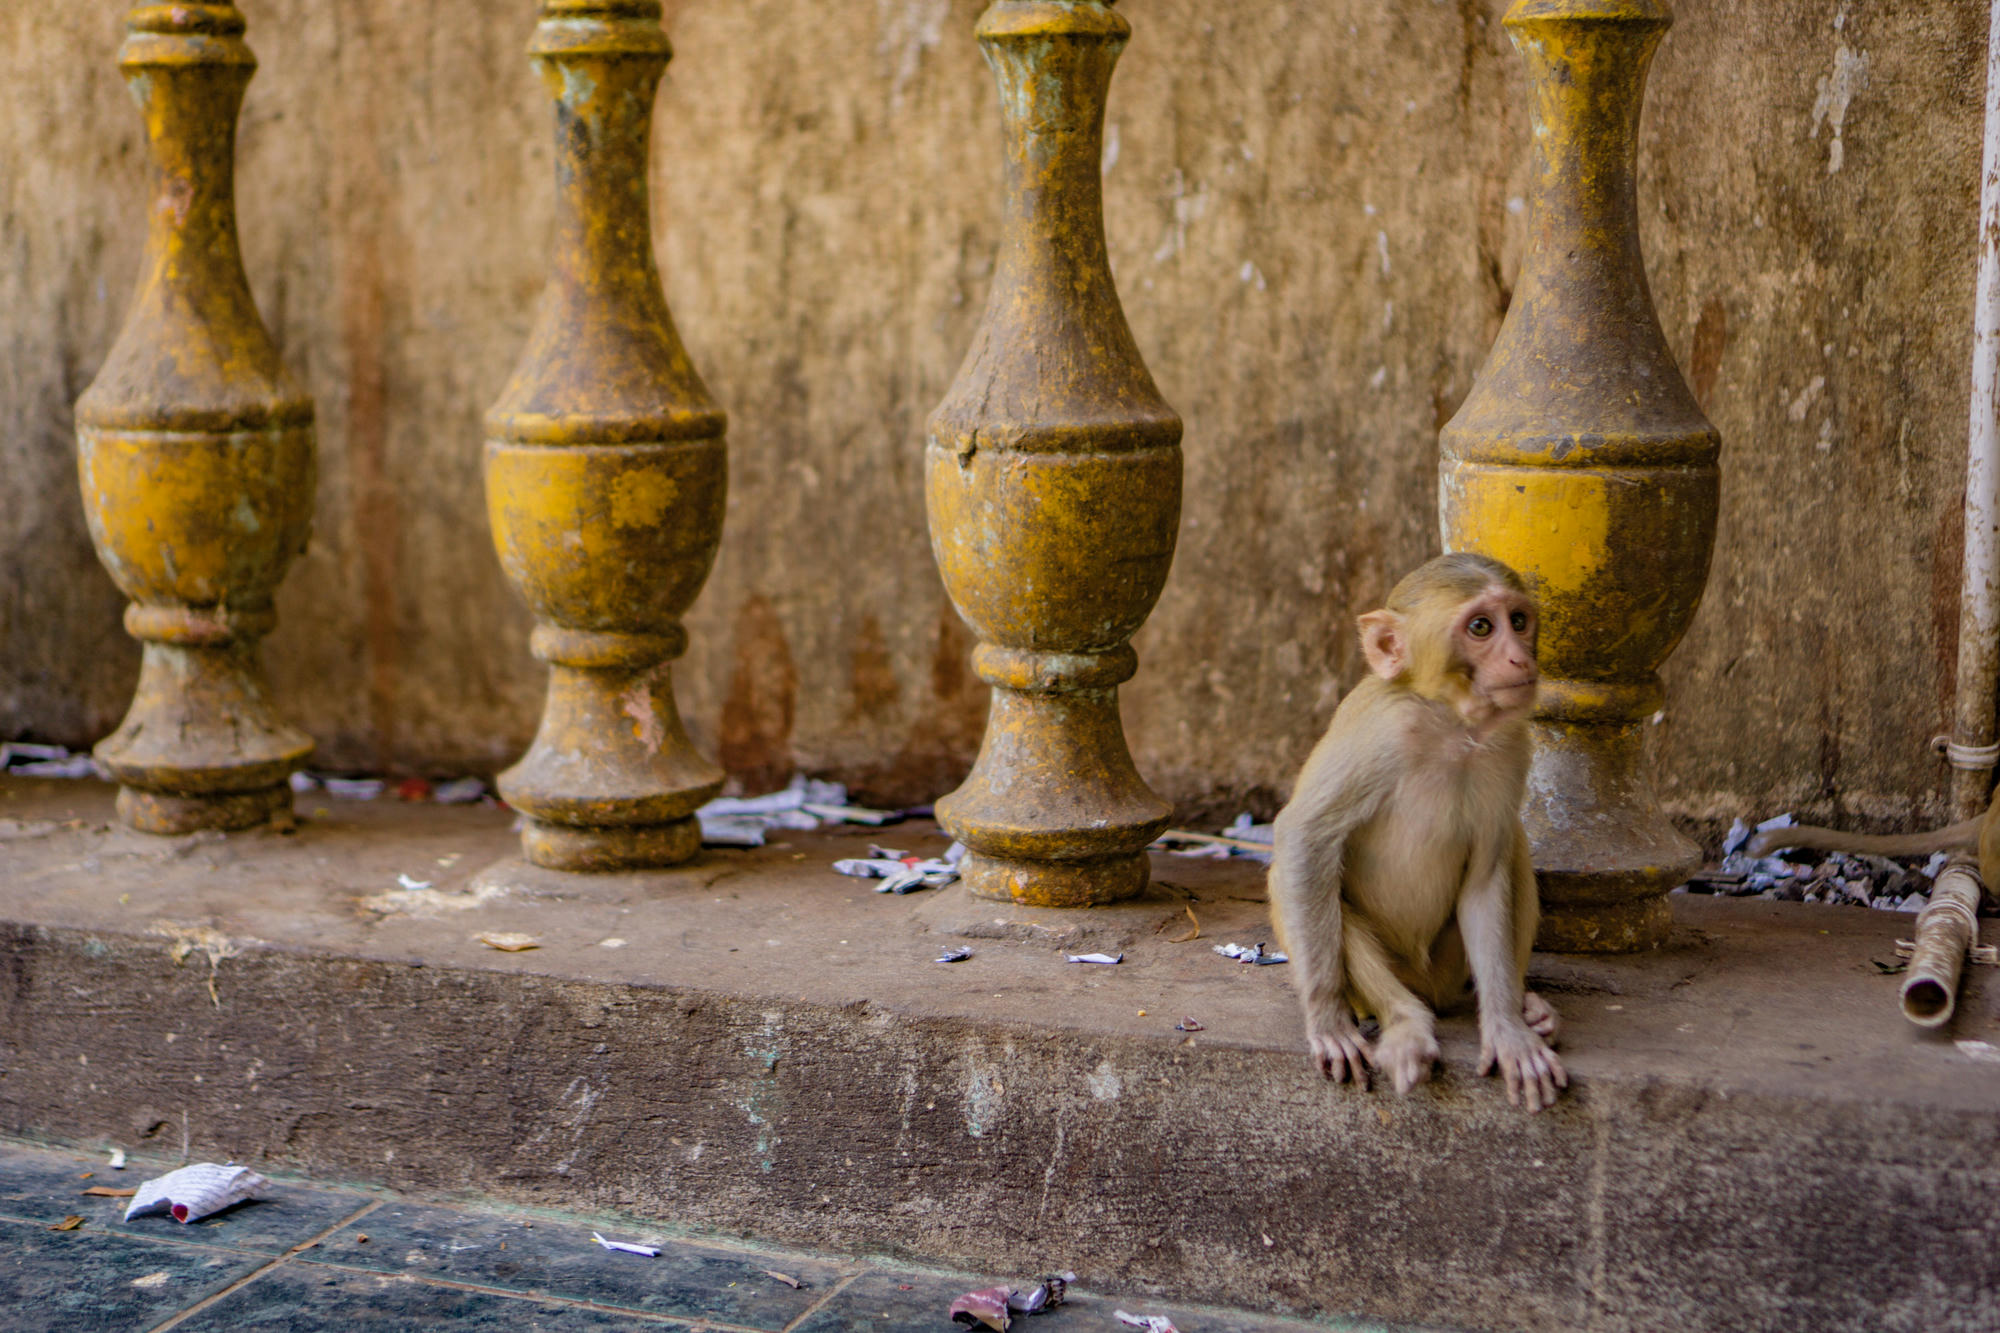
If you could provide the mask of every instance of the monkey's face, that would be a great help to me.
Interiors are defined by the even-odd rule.
[[[1533,708],[1539,677],[1536,655],[1538,610],[1532,598],[1497,583],[1464,603],[1455,616],[1450,633],[1453,652],[1470,681],[1470,702],[1482,721],[1497,721],[1527,714]]]

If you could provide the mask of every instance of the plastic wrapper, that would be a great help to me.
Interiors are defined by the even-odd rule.
[[[432,798],[436,803],[448,805],[473,803],[482,799],[486,791],[486,784],[478,777],[466,777],[438,783],[433,789]]]
[[[753,817],[705,814],[697,810],[697,816],[704,845],[752,848],[765,845],[768,825],[764,820]]]
[[[185,1225],[260,1195],[270,1182],[248,1168],[231,1164],[196,1163],[141,1184],[124,1214],[125,1220],[164,1211]]]
[[[950,1307],[949,1314],[952,1321],[970,1328],[985,1327],[996,1333],[1006,1333],[1012,1320],[1008,1300],[1011,1290],[1003,1285],[969,1292],[954,1300]]]

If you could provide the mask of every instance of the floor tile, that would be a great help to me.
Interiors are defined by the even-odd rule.
[[[177,1326],[176,1333],[329,1333],[409,1333],[413,1330],[449,1330],[453,1333],[596,1333],[601,1330],[674,1329],[686,1326],[648,1320],[637,1322],[631,1314],[542,1304],[522,1297],[466,1290],[376,1273],[358,1272],[292,1262],[268,1272]]]
[[[269,1260],[263,1256],[183,1244],[163,1244],[86,1228],[70,1232],[51,1232],[41,1223],[0,1222],[0,1324],[11,1333],[119,1333],[146,1329],[236,1281]]]
[[[921,1275],[901,1276],[877,1272],[864,1274],[803,1322],[794,1333],[895,1333],[914,1328],[940,1329],[960,1327],[950,1323],[947,1311],[952,1301],[969,1290],[990,1284],[982,1281]],[[1060,1333],[1050,1321],[1055,1315],[1039,1316],[1032,1333]]]
[[[656,1258],[604,1250],[592,1240],[590,1227],[391,1202],[299,1258],[304,1262],[341,1265],[525,1291],[691,1319],[711,1318],[762,1329],[781,1330],[809,1308],[839,1279],[840,1269],[823,1263],[788,1260],[781,1271],[808,1284],[798,1291],[765,1274],[774,1264],[763,1257],[653,1240],[662,1253]],[[637,1235],[623,1230],[603,1232],[612,1239],[634,1241]]]
[[[1040,1278],[1039,1274],[999,1280],[874,1272],[863,1275],[799,1325],[792,1333],[909,1333],[959,1327],[949,1322],[948,1308],[957,1297],[977,1288],[1007,1284],[1027,1285]],[[1037,1316],[1017,1317],[1011,1333],[1131,1333],[1114,1319],[1118,1310],[1147,1315],[1166,1315],[1185,1333],[1418,1333],[1415,1329],[1393,1330],[1383,1325],[1337,1319],[1313,1325],[1239,1312],[1194,1308],[1137,1297],[1109,1297],[1076,1292],[1062,1306]]]
[[[0,1146],[0,1217],[50,1224],[69,1215],[85,1216],[87,1228],[271,1254],[279,1253],[322,1232],[366,1206],[368,1197],[275,1182],[265,1196],[192,1224],[181,1224],[164,1212],[122,1222],[128,1199],[84,1195],[88,1187],[132,1188],[173,1168],[156,1163],[135,1163],[122,1172],[109,1171],[101,1158],[74,1158],[69,1155]]]

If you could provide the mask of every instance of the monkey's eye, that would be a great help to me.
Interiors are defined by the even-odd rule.
[[[1467,632],[1476,639],[1483,639],[1490,636],[1494,629],[1493,621],[1482,615],[1473,618],[1467,625]]]
[[[1528,627],[1528,618],[1524,612],[1516,611],[1510,615],[1510,623],[1513,630],[1517,633],[1525,633]]]

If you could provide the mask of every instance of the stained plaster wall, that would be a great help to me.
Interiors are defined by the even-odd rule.
[[[1360,662],[1350,627],[1402,571],[1434,551],[1436,431],[1461,401],[1504,313],[1521,255],[1526,134],[1518,63],[1498,22],[1505,0],[1126,0],[1136,32],[1113,87],[1105,162],[1110,247],[1132,326],[1165,395],[1186,417],[1187,502],[1174,574],[1146,630],[1124,712],[1141,771],[1186,808],[1272,810]],[[1869,824],[1936,816],[1945,776],[1924,742],[1945,724],[1952,684],[1986,5],[1975,0],[1682,0],[1649,85],[1640,212],[1652,283],[1670,343],[1725,441],[1721,531],[1704,606],[1667,672],[1671,704],[1655,732],[1663,796],[1693,820],[1789,806]],[[922,799],[949,787],[976,749],[985,699],[930,560],[920,486],[924,418],[948,385],[983,305],[996,238],[999,143],[994,91],[970,35],[983,0],[667,0],[677,53],[657,114],[653,177],[659,258],[682,334],[733,422],[727,535],[677,678],[692,733],[754,789],[800,766],[854,780],[873,799]],[[287,360],[318,398],[322,478],[314,543],[283,589],[267,656],[278,693],[335,767],[488,772],[522,750],[538,715],[542,670],[525,652],[529,619],[494,564],[480,491],[480,416],[507,378],[538,293],[551,210],[549,106],[522,52],[535,12],[530,0],[242,0],[261,65],[241,123],[239,192],[250,281]],[[137,671],[117,595],[92,555],[75,489],[71,404],[102,362],[135,280],[147,179],[139,124],[114,69],[121,5],[20,0],[0,10],[0,736],[88,743],[116,724]]]

